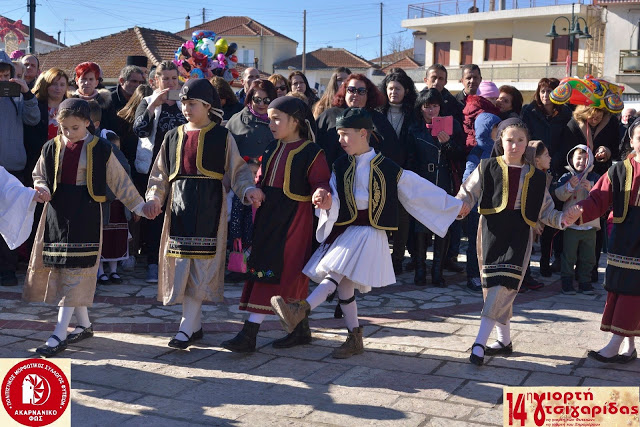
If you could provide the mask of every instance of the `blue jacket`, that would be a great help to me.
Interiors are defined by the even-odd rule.
[[[473,172],[480,162],[481,159],[490,158],[494,143],[491,134],[493,127],[501,121],[499,117],[493,114],[484,112],[484,113],[479,114],[475,121],[475,136],[477,144],[470,152],[467,157],[466,166],[463,177],[463,181],[467,179],[469,175]]]

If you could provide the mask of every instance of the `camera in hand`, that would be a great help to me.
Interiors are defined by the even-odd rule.
[[[180,99],[180,90],[169,90],[167,94],[167,99],[173,101],[179,101]]]
[[[19,84],[13,82],[7,81],[0,81],[0,97],[19,97],[21,92],[21,88]]]

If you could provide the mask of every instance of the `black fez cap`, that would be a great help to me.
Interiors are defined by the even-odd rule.
[[[498,128],[498,135],[509,126],[521,126],[525,128],[526,129],[528,129],[525,123],[519,118],[512,117],[505,120],[499,123]]]
[[[371,115],[366,109],[360,108],[348,107],[336,118],[336,129],[345,128],[362,129],[373,130],[373,123]]]
[[[68,110],[72,110],[77,113],[81,116],[87,118],[85,119],[90,119],[90,109],[88,101],[78,98],[67,98],[59,104],[58,111]]]
[[[312,113],[311,108],[302,99],[292,96],[283,96],[271,101],[268,107],[270,109],[276,109],[285,113],[295,118],[300,123],[307,123],[308,130],[310,131],[308,135],[301,135],[315,142],[315,136],[317,132],[317,125]]]
[[[145,56],[127,56],[126,61],[126,65],[132,65],[140,67],[145,67],[145,69],[148,65],[148,58]]]
[[[198,100],[206,103],[215,108],[220,108],[221,106],[219,95],[211,83],[206,79],[200,78],[202,79],[189,79],[182,87],[180,91],[180,99],[183,100],[189,99],[194,100]]]

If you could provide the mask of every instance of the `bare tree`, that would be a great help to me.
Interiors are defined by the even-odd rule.
[[[401,59],[405,56],[404,51],[413,47],[412,42],[406,35],[406,33],[398,33],[390,36],[387,40],[387,47],[385,55],[390,55],[387,61],[391,63]]]

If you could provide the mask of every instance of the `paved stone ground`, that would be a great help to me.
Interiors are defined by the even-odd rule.
[[[72,359],[72,423],[77,426],[296,425],[366,425],[441,426],[502,425],[502,386],[511,385],[599,386],[640,384],[640,361],[625,365],[602,365],[585,357],[588,350],[602,347],[610,337],[598,329],[606,295],[599,284],[596,296],[562,296],[557,275],[545,280],[546,288],[517,296],[512,323],[513,356],[485,358],[485,366],[478,368],[468,362],[468,352],[478,330],[481,296],[467,292],[465,274],[447,274],[448,288],[414,287],[411,272],[398,276],[398,283],[358,298],[359,315],[365,328],[365,353],[345,360],[333,360],[329,353],[345,339],[344,320],[333,319],[334,304],[324,304],[312,313],[313,344],[287,350],[274,350],[269,342],[284,335],[277,320],[266,321],[260,330],[257,353],[239,356],[223,349],[218,345],[240,330],[244,315],[236,309],[242,284],[226,284],[225,303],[203,305],[204,339],[188,351],[171,350],[166,344],[178,328],[181,306],[165,307],[155,301],[156,286],[144,283],[144,269],[141,265],[132,273],[123,275],[125,284],[100,286],[90,315],[97,331],[95,337],[70,347],[63,355]],[[50,335],[56,319],[55,307],[20,302],[21,287],[0,287],[0,357],[34,357],[34,349]],[[604,256],[599,273],[603,279]]]

